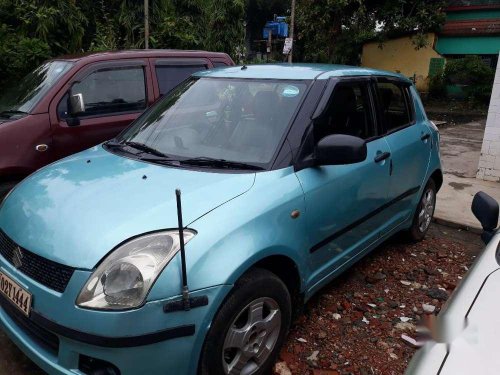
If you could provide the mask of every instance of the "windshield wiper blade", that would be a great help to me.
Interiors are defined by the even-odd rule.
[[[153,148],[145,144],[137,142],[129,141],[127,141],[123,143],[123,145],[128,146],[147,153],[153,155],[164,158],[170,158],[165,154],[160,151]]]
[[[6,110],[0,112],[0,116],[7,118],[9,118],[13,115],[27,115],[28,113],[23,111],[15,110]]]
[[[212,166],[222,168],[238,169],[249,170],[263,170],[265,168],[251,164],[240,162],[231,161],[223,159],[212,158],[208,157],[197,157],[195,158],[180,160],[180,164],[198,165],[207,166]]]

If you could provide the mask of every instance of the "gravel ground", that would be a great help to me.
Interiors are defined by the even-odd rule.
[[[282,351],[278,374],[291,374],[336,375],[343,374],[402,374],[415,350],[406,344],[401,338],[401,334],[413,335],[416,323],[423,313],[422,303],[432,304],[438,312],[444,300],[452,291],[482,246],[477,235],[471,233],[439,226],[434,224],[426,240],[416,245],[402,243],[395,239],[375,250],[372,254],[325,288],[307,304],[305,311],[292,330],[286,345]],[[0,330],[0,375],[10,375],[43,374]],[[411,318],[405,323],[399,318]]]
[[[455,288],[482,247],[478,235],[434,224],[426,240],[417,244],[402,243],[397,238],[382,246],[346,273],[326,287],[308,303],[304,313],[292,329],[287,342],[280,355],[280,361],[276,366],[276,373],[281,375],[296,374],[328,375],[367,374],[403,374],[415,350],[401,338],[402,333],[414,338],[416,326],[424,314],[423,306],[437,314],[450,294]]]

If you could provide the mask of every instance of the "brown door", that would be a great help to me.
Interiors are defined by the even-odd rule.
[[[51,105],[51,127],[53,142],[54,159],[58,159],[83,150],[115,137],[144,111],[148,105],[154,101],[154,96],[151,81],[151,76],[146,60],[125,61],[125,60],[93,64],[85,68],[75,76],[68,86]],[[75,101],[69,98],[79,97],[79,105],[75,106]]]

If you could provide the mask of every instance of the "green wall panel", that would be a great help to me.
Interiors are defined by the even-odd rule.
[[[500,51],[500,36],[478,36],[476,37],[439,37],[436,47],[436,51],[442,55],[459,54],[498,54]]]
[[[494,9],[490,10],[485,10],[467,11],[447,12],[446,19],[455,21],[463,20],[486,19],[491,19],[500,18],[500,9]]]

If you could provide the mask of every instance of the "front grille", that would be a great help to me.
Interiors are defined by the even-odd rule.
[[[74,272],[74,268],[57,263],[39,256],[27,250],[20,247],[13,241],[0,229],[0,253],[5,259],[22,273],[34,280],[47,287],[60,293],[64,292]]]
[[[57,355],[59,350],[59,340],[58,336],[40,326],[19,312],[13,304],[9,302],[6,298],[0,295],[0,305],[6,313],[22,331],[38,344],[54,355]]]

